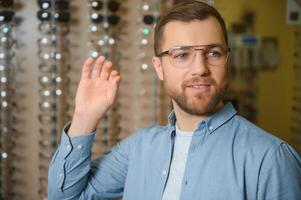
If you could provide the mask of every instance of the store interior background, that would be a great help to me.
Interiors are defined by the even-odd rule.
[[[70,12],[70,21],[57,23],[58,31],[66,26],[70,27],[69,33],[64,36],[54,32],[57,37],[57,43],[43,48],[55,48],[62,53],[62,59],[58,61],[54,72],[52,67],[46,72],[38,66],[43,62],[38,53],[46,50],[38,46],[37,40],[45,36],[38,28],[41,23],[37,16],[40,8],[37,0],[15,0],[13,8],[0,7],[0,16],[3,10],[12,10],[16,13],[11,23],[12,36],[16,42],[9,50],[1,46],[0,51],[16,53],[11,59],[12,65],[0,58],[1,65],[8,65],[4,70],[0,70],[1,80],[6,76],[9,81],[1,81],[1,92],[11,89],[5,97],[1,95],[1,140],[0,199],[20,199],[24,200],[47,199],[47,168],[52,154],[58,144],[63,126],[71,119],[74,107],[74,96],[79,79],[82,65],[85,59],[96,52],[105,52],[114,63],[114,67],[121,72],[122,78],[118,100],[111,111],[99,126],[93,149],[93,157],[98,157],[109,148],[138,129],[154,123],[165,124],[171,107],[169,99],[164,93],[161,83],[156,79],[150,60],[153,53],[152,43],[153,23],[146,24],[142,21],[147,14],[156,18],[159,14],[178,1],[166,0],[98,0],[105,4],[111,1],[119,2],[119,9],[115,11],[102,9],[98,11],[90,7],[92,0],[69,0],[70,7],[63,12]],[[287,142],[301,154],[301,0],[296,0],[213,0],[208,2],[218,9],[226,21],[231,43],[230,69],[231,85],[227,99],[233,102],[241,114],[261,127]],[[103,27],[103,22],[94,23],[91,19],[92,12],[119,16],[119,23],[99,32],[91,33],[91,26]],[[57,75],[63,80],[55,84],[39,82],[39,77]],[[92,51],[96,41],[105,41],[107,36],[112,44],[102,44]],[[44,95],[48,89],[63,92],[58,95]],[[47,121],[44,117],[54,115],[57,121]],[[49,108],[47,102],[54,103],[56,107]],[[142,6],[150,5],[149,10]],[[55,23],[55,20],[50,21],[43,23]],[[0,26],[6,25],[0,20]],[[67,39],[69,43],[60,42]],[[53,64],[50,58],[47,63]],[[6,101],[9,107],[3,106]],[[9,128],[5,132],[3,127]],[[47,11],[52,12],[51,8]]]

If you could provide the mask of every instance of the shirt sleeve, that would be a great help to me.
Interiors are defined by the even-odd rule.
[[[71,137],[73,138],[68,137],[67,132],[70,126],[70,123],[64,127],[61,139],[61,142],[50,163],[48,174],[48,200],[67,199],[104,199],[118,197],[122,195],[127,170],[128,160],[128,153],[127,142],[122,142],[117,145],[98,160],[91,162],[91,150],[93,142],[95,136],[95,132],[93,132],[83,136]]]
[[[258,191],[258,200],[301,200],[301,161],[299,155],[294,151],[292,147],[285,143],[281,143],[277,148],[272,149],[267,153],[266,157],[263,162],[259,178]]]

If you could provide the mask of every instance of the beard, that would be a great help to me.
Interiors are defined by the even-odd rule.
[[[218,105],[222,100],[228,88],[228,84],[227,80],[223,82],[223,84],[219,86],[217,85],[215,80],[211,78],[195,77],[182,83],[181,91],[178,91],[174,88],[170,87],[166,84],[163,84],[167,92],[173,101],[185,112],[189,114],[198,116],[209,115],[213,114],[216,110]],[[203,92],[195,95],[189,98],[185,93],[185,89],[189,85],[197,82],[204,82],[210,84],[210,92]]]

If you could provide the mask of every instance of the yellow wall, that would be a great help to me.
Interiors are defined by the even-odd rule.
[[[255,22],[254,33],[264,37],[271,36],[278,38],[279,51],[281,59],[281,63],[275,71],[262,71],[259,73],[258,84],[259,88],[258,101],[258,125],[268,131],[289,142],[292,134],[289,132],[291,116],[292,116],[291,110],[292,100],[291,101],[293,83],[294,79],[292,66],[294,61],[293,58],[293,45],[294,41],[293,34],[294,26],[286,24],[285,16],[286,12],[286,0],[234,0],[216,0],[215,5],[224,17],[228,27],[233,22],[240,22],[243,11],[247,9],[255,12]]]

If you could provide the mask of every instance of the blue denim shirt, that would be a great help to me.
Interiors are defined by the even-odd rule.
[[[189,150],[182,185],[181,200],[284,200],[301,200],[301,161],[299,156],[288,144],[263,130],[238,115],[231,104],[226,104],[223,109],[199,123],[194,133]],[[68,199],[106,199],[123,196],[123,200],[161,200],[166,182],[167,182],[172,155],[173,143],[175,135],[175,116],[173,112],[169,115],[169,123],[166,127],[153,126],[140,130],[118,144],[98,160],[91,163],[91,149],[95,132],[85,136],[70,138],[66,135],[69,125],[65,127],[62,136],[61,143],[50,164],[48,182],[48,192],[49,200]]]

